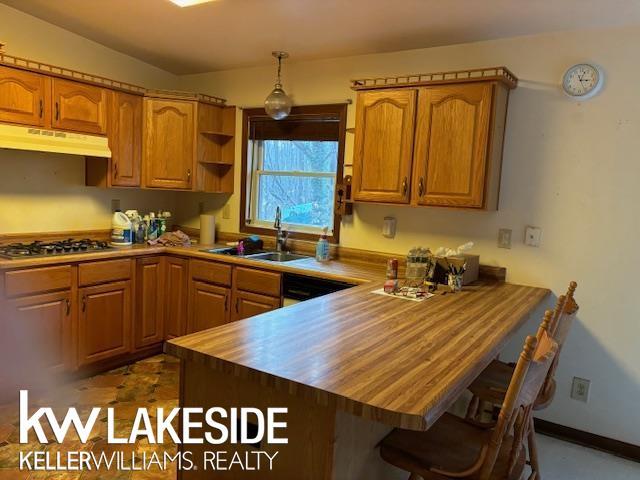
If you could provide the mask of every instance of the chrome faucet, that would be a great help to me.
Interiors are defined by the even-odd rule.
[[[276,208],[276,212],[274,225],[274,229],[276,229],[276,251],[281,252],[286,251],[286,243],[288,238],[289,232],[282,230],[281,217],[281,210],[279,206]]]

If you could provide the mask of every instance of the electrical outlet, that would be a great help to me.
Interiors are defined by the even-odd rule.
[[[512,231],[511,229],[499,229],[498,236],[498,248],[511,249],[511,245]]]
[[[112,199],[111,202],[111,211],[114,212],[121,209],[120,199]]]
[[[542,232],[541,228],[531,226],[527,226],[525,232],[525,244],[529,246],[536,247],[540,247]]]
[[[198,210],[199,214],[203,214],[205,210],[204,202],[199,202],[198,205]]]
[[[230,206],[228,203],[224,205],[222,215],[223,219],[230,219],[230,214],[231,214],[230,210]]]
[[[587,403],[589,398],[590,380],[577,377],[573,378],[571,393],[571,398],[580,401]]]

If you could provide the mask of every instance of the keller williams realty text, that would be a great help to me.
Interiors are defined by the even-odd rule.
[[[257,446],[265,442],[270,445],[287,444],[289,440],[276,430],[285,430],[288,424],[280,418],[288,412],[287,408],[268,408],[265,412],[253,407],[229,408],[213,407],[208,409],[190,407],[186,408],[174,408],[166,411],[162,408],[155,409],[155,415],[150,415],[148,408],[139,408],[128,435],[116,435],[114,408],[106,408],[107,444],[133,444],[144,439],[150,444],[163,444],[166,440],[179,445],[200,444],[221,445],[248,444]],[[33,450],[20,452],[20,470],[44,470],[58,471],[111,469],[132,470],[165,469],[174,462],[179,470],[189,470],[197,468],[194,463],[199,463],[206,470],[249,470],[272,469],[278,453],[271,448],[269,452],[258,449],[248,451],[214,450],[201,452],[202,461],[194,462],[193,453],[183,446],[180,452],[172,454],[168,453],[126,452],[109,449],[111,453],[86,451],[75,451],[59,452]],[[47,424],[57,443],[63,443],[68,433],[74,431],[81,442],[87,444],[97,421],[104,421],[103,408],[92,408],[86,420],[82,419],[75,408],[70,408],[60,422],[51,407],[44,407],[30,410],[28,403],[28,391],[24,390],[20,393],[20,444],[29,444],[29,432],[34,432],[40,444],[50,443],[42,428]],[[179,417],[181,427],[179,431],[171,424]]]

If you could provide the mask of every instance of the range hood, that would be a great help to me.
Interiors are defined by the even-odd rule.
[[[0,148],[56,153],[96,157],[103,157],[110,158],[111,154],[106,137],[58,131],[4,124],[0,124]]]

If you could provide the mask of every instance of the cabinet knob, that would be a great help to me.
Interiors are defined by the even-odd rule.
[[[82,311],[85,312],[86,310],[86,296],[83,296],[82,299]]]
[[[228,312],[228,300],[229,298],[227,294],[225,297],[224,309],[226,313],[227,310]]]
[[[39,117],[42,118],[43,118],[44,108],[44,104],[42,99],[40,99],[39,102]]]
[[[418,196],[422,197],[424,193],[424,178],[422,177],[419,178],[418,189]]]
[[[191,169],[188,169],[187,172],[187,181],[190,182],[191,180]]]
[[[402,185],[402,194],[406,196],[408,189],[408,179],[406,176],[403,180]]]
[[[69,316],[71,308],[71,303],[70,299],[66,299],[66,315]]]
[[[55,120],[59,120],[60,115],[60,111],[59,104],[58,102],[55,102]]]
[[[239,302],[240,298],[238,296],[236,299],[235,305],[235,309],[236,313],[239,313]]]
[[[114,177],[118,177],[118,163],[116,162],[114,162]]]

